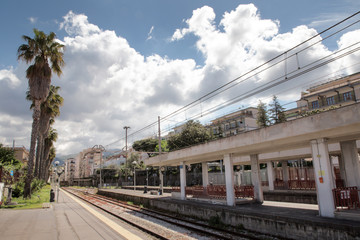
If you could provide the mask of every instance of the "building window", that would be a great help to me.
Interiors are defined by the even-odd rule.
[[[333,105],[335,104],[335,100],[333,95],[332,97],[329,97],[326,99],[327,103],[328,106]]]
[[[231,122],[230,126],[231,128],[235,128],[236,126],[236,122]]]
[[[225,130],[228,130],[229,128],[229,124],[225,124]]]
[[[352,100],[352,96],[351,92],[345,92],[347,93],[343,93],[343,100],[346,101]]]
[[[318,100],[311,102],[312,106],[312,110],[313,109],[319,108],[319,104]]]

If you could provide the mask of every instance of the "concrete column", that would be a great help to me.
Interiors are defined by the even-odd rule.
[[[332,177],[330,161],[328,149],[328,146],[325,139],[317,139],[310,142],[311,146],[313,162],[314,169],[318,203],[319,207],[319,215],[325,217],[334,217],[334,209],[335,211],[334,199],[332,189],[334,189],[334,185]]]
[[[225,172],[226,192],[227,205],[230,206],[235,206],[235,199],[234,184],[234,180],[233,161],[232,156],[229,154],[225,154],[224,157]]]
[[[262,203],[264,199],[263,196],[262,183],[261,185],[260,169],[258,159],[258,154],[252,154],[254,155],[250,155],[251,165],[251,175],[252,183],[254,187],[254,197],[256,201]]]
[[[163,172],[161,170],[161,166],[159,169],[159,178],[160,184],[159,185],[159,189],[161,196],[163,193],[163,179],[164,181],[163,176]]]
[[[344,184],[345,187],[346,185],[346,175],[344,162],[341,155],[337,155],[338,159],[339,166],[341,179],[343,180]]]
[[[203,187],[207,187],[207,186],[209,183],[208,170],[208,166],[207,162],[202,162],[202,177]]]
[[[355,141],[350,141],[340,142],[341,153],[342,155],[343,164],[345,171],[346,178],[344,179],[347,187],[351,187],[356,186],[360,189],[360,170],[359,157],[358,155],[356,141],[354,140]]]
[[[244,167],[242,166],[240,166],[240,168],[238,172],[237,173],[237,185],[240,186],[241,186],[242,180],[242,170],[240,170]]]
[[[181,162],[180,165],[180,192],[181,200],[186,200],[186,195],[185,191],[186,183],[186,166],[184,162]]]
[[[289,173],[288,161],[282,161],[282,167],[283,179],[285,186],[286,189],[288,189]]]
[[[269,186],[269,190],[272,191],[274,190],[274,173],[273,166],[271,161],[270,161],[268,162],[267,163],[267,170],[268,180]]]

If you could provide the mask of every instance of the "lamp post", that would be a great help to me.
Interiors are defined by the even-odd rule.
[[[146,167],[146,186],[144,186],[144,193],[147,193],[148,181],[148,171],[149,169],[150,168]]]
[[[135,161],[132,162],[132,163],[134,166],[134,190],[136,190],[136,166],[137,162]]]
[[[160,179],[160,184],[159,195],[162,195],[163,191],[163,172],[165,171],[165,167],[163,166],[161,166],[159,170],[161,171],[159,171]]]
[[[60,184],[59,186],[60,181],[60,177],[61,175],[64,171],[64,169],[61,169],[59,172],[59,161],[57,161],[55,162],[56,168],[57,182],[56,186],[57,184],[56,188],[57,188],[56,190],[57,194],[56,198],[57,196],[56,202],[58,203],[59,192]]]

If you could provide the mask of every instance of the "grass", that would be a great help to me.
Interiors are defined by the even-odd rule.
[[[12,198],[12,202],[16,202],[18,204],[16,205],[2,205],[1,208],[12,209],[31,209],[42,208],[43,203],[48,203],[50,200],[50,194],[51,186],[49,185],[45,185],[41,190],[32,194],[31,199],[23,199],[23,197],[22,196],[18,198]]]

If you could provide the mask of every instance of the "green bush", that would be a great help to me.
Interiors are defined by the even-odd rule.
[[[31,192],[37,192],[41,190],[46,184],[44,180],[39,180],[41,179],[34,178],[31,184]]]
[[[17,182],[16,182],[15,186],[12,192],[12,197],[15,198],[20,198],[18,197],[23,196],[24,182],[25,181],[19,181]]]

